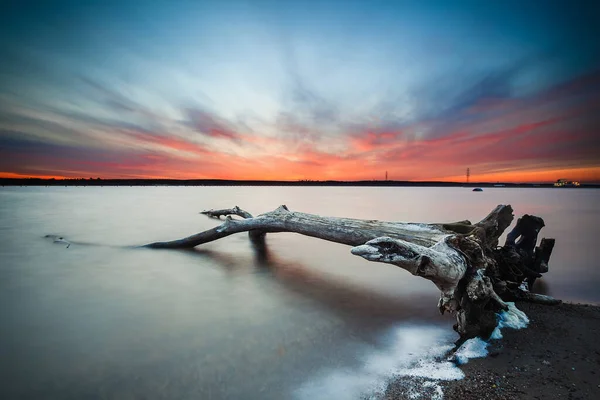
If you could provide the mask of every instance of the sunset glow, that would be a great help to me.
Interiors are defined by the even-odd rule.
[[[406,6],[390,2],[281,2],[259,2],[255,5],[239,2],[153,2],[150,8],[143,2],[95,2],[92,8],[79,2],[63,1],[64,15],[42,7],[31,12],[16,5],[0,19],[0,48],[6,56],[0,64],[0,177],[229,179],[246,180],[383,180],[387,171],[390,180],[429,181],[464,181],[467,167],[474,182],[553,182],[562,177],[587,183],[600,183],[600,54],[598,27],[581,4],[541,10],[513,2],[475,7],[467,1],[444,11],[436,4]]]

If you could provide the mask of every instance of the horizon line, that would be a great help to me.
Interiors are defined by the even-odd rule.
[[[39,177],[31,176],[29,177],[0,177],[0,181],[50,181],[54,182],[61,181],[83,181],[92,182],[96,181],[131,182],[163,182],[167,181],[174,182],[207,182],[240,183],[266,183],[307,184],[332,183],[340,183],[344,184],[361,183],[396,184],[431,184],[454,185],[467,185],[471,186],[476,185],[552,185],[563,178],[552,181],[515,182],[499,181],[472,181],[468,182],[435,180],[394,180],[390,179],[350,180],[337,180],[333,179],[321,180],[304,179],[288,180],[254,179],[233,179],[211,178],[195,178],[191,179],[169,178],[103,178],[99,177],[95,178],[88,178],[80,177],[76,178],[60,177]],[[600,182],[579,182],[581,186],[600,185]]]

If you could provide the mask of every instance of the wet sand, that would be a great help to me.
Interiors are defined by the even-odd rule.
[[[600,399],[600,306],[580,304],[563,304],[556,306],[548,306],[525,303],[517,303],[517,307],[528,315],[530,322],[528,328],[520,330],[502,329],[503,339],[493,340],[488,348],[490,355],[482,359],[472,359],[466,364],[460,367],[466,376],[463,380],[442,382],[443,399],[512,399]],[[410,398],[406,378],[401,378],[389,385],[385,394],[384,399],[401,399]],[[424,393],[424,398],[431,397]]]

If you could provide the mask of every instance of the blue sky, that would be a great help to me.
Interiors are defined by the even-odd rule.
[[[471,170],[486,175],[511,172],[587,169],[593,179],[600,164],[590,153],[590,144],[599,151],[594,129],[597,109],[586,107],[598,98],[598,73],[600,66],[600,6],[594,1],[449,1],[90,1],[14,2],[0,18],[0,108],[0,173],[23,175],[129,177],[158,176],[181,178],[368,179],[378,171],[389,169],[397,179],[444,179],[463,174],[464,161],[441,154],[447,161],[426,160],[417,150],[465,131],[475,139],[546,121],[559,110],[568,120],[544,132],[524,131],[523,136],[556,137],[557,128],[562,134],[546,152],[518,152],[520,156],[474,161]],[[572,150],[557,160],[554,153],[567,143]],[[481,104],[503,104],[482,112]],[[355,169],[357,161],[366,168]]]

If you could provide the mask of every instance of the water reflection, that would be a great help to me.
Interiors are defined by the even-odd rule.
[[[254,262],[251,267],[244,258],[227,253],[199,248],[180,250],[185,254],[209,260],[222,267],[230,275],[253,273],[272,279],[291,293],[314,301],[321,307],[335,313],[346,321],[360,326],[361,330],[381,328],[399,321],[406,321],[410,319],[426,320],[443,324],[451,324],[451,317],[440,317],[435,306],[436,298],[428,294],[403,296],[399,287],[396,297],[339,279],[334,274],[328,274],[326,269],[314,269],[296,260],[287,260],[279,255],[277,250],[272,250],[267,238],[264,242],[251,242],[254,253]],[[419,279],[408,274],[406,279]],[[397,273],[405,273],[399,269]]]

